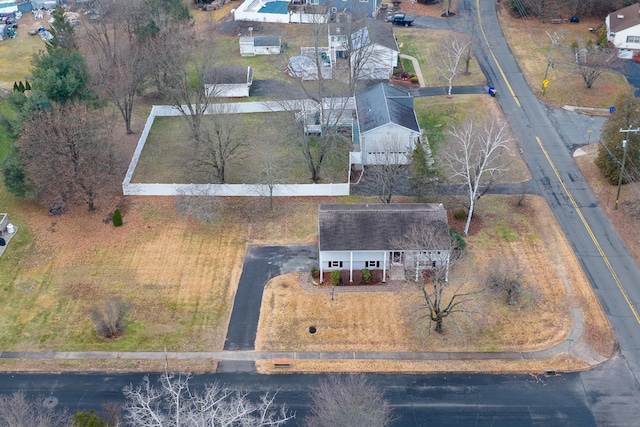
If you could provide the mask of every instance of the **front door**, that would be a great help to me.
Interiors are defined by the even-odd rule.
[[[403,264],[403,252],[398,251],[396,252],[392,252],[391,255],[391,261],[392,265],[394,265],[398,266]]]

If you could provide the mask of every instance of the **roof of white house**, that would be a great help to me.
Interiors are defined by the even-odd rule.
[[[281,36],[244,36],[240,38],[240,44],[253,44],[253,46],[266,47],[277,46],[281,46]]]
[[[250,66],[228,66],[226,67],[212,67],[207,72],[204,79],[204,84],[243,84],[252,83],[253,72]]]
[[[384,83],[379,83],[356,95],[356,106],[359,126],[361,134],[387,124],[392,123],[420,133],[419,125],[413,107],[413,97],[406,92],[390,86]]]
[[[635,3],[627,7],[618,10],[610,14],[609,15],[609,31],[615,33],[619,31],[622,31],[640,24],[640,4]]]
[[[357,50],[363,47],[375,44],[386,47],[396,52],[400,52],[393,32],[391,23],[384,22],[376,20],[368,19],[367,20],[359,23],[352,27],[353,31],[351,35],[353,50]]]
[[[432,242],[442,242],[441,250],[447,247],[450,241],[446,209],[440,204],[420,204],[416,203],[400,204],[381,204],[333,204],[319,205],[318,223],[319,227],[319,250],[324,251],[374,250],[387,250],[400,249],[397,244],[409,232],[416,227],[423,230],[427,227],[437,235]],[[402,246],[402,250],[419,250],[436,248],[408,247]]]

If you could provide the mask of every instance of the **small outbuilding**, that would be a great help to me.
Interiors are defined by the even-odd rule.
[[[208,97],[249,97],[253,78],[253,71],[251,67],[247,66],[228,66],[226,67],[212,67],[206,74],[204,84],[206,92]]]
[[[240,37],[240,54],[243,56],[270,55],[276,55],[281,53],[281,36],[252,36],[250,37]]]

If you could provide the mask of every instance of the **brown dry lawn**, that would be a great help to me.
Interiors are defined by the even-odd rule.
[[[590,286],[562,233],[543,199],[528,195],[524,207],[516,207],[516,197],[491,196],[483,199],[477,220],[481,225],[480,230],[468,239],[469,254],[462,265],[453,272],[452,283],[467,282],[465,290],[479,290],[483,287],[479,280],[486,266],[495,258],[510,259],[517,257],[526,269],[531,292],[525,303],[519,308],[508,307],[491,292],[483,292],[474,302],[467,305],[468,313],[445,319],[446,334],[440,335],[431,332],[427,321],[421,318],[420,297],[409,282],[401,291],[360,293],[338,292],[332,300],[330,294],[308,293],[301,288],[298,273],[274,278],[265,289],[256,344],[257,350],[272,351],[525,351],[548,348],[565,340],[572,326],[569,310],[570,305],[578,305],[589,320],[583,340],[602,354],[611,356],[615,342],[607,320],[596,301]],[[347,366],[351,369],[402,371],[402,364],[397,362],[371,364],[360,362],[295,362],[294,370],[313,371],[322,367],[334,370]],[[449,362],[428,363],[417,362],[407,364],[406,370],[450,370],[455,363]],[[509,364],[507,370],[540,370],[552,362],[543,361],[539,363]],[[465,370],[495,370],[499,365],[495,362],[476,364],[464,361]],[[575,295],[569,296],[562,282],[570,283]],[[315,335],[308,332],[310,325],[317,328]],[[571,362],[574,370],[582,365]]]
[[[551,46],[551,39],[547,34],[556,34],[562,38],[553,54],[552,60],[556,67],[550,67],[548,75],[549,85],[544,96],[545,101],[557,105],[572,105],[577,106],[607,108],[620,92],[628,90],[629,86],[623,75],[613,70],[606,70],[595,82],[591,89],[586,89],[582,77],[574,72],[572,56],[569,45],[576,40],[583,47],[588,40],[595,41],[596,35],[588,31],[590,27],[596,27],[601,21],[581,20],[579,24],[566,23],[562,24],[541,23],[535,19],[517,19],[510,15],[507,4],[498,2],[496,5],[501,26],[510,47],[517,59],[520,67],[534,93],[542,98],[541,90]]]
[[[0,260],[0,299],[4,305],[0,319],[0,347],[4,350],[160,350],[221,351],[247,243],[291,244],[316,241],[317,203],[359,202],[364,200],[353,197],[338,200],[333,198],[277,199],[274,212],[268,212],[264,200],[225,200],[224,209],[212,224],[204,224],[177,215],[173,198],[101,198],[97,212],[72,211],[61,217],[49,217],[41,206],[12,198],[2,189],[0,201],[20,230]],[[489,257],[519,254],[529,269],[535,298],[514,317],[528,328],[513,328],[514,312],[488,297],[476,303],[477,313],[446,323],[448,333],[441,337],[431,333],[410,314],[416,302],[409,286],[395,295],[382,293],[366,294],[370,306],[363,310],[362,300],[343,293],[328,305],[327,296],[312,296],[318,307],[309,307],[295,277],[276,278],[265,293],[258,343],[260,348],[320,348],[305,332],[311,321],[320,329],[316,337],[334,336],[325,343],[333,349],[480,349],[486,351],[541,348],[564,340],[569,329],[568,299],[561,280],[568,279],[577,297],[571,299],[591,318],[583,339],[601,354],[610,355],[614,344],[607,322],[564,239],[545,204],[531,197],[522,212],[512,207],[513,199],[484,197],[479,207],[475,233],[469,240],[470,255],[467,260],[466,271],[487,262]],[[302,370],[378,369],[387,371],[482,370],[538,370],[550,367],[578,369],[585,367],[570,357],[557,357],[532,367],[532,361],[476,363],[470,362],[419,362],[393,363],[367,362],[365,367],[350,362],[308,362]],[[113,342],[102,342],[95,336],[89,317],[90,308],[107,295],[119,295],[133,304],[127,335]],[[68,370],[103,369],[115,370],[164,369],[153,362],[121,361],[60,361],[30,362],[2,361],[2,369]],[[268,308],[271,300],[276,308],[288,297],[294,309],[290,324]],[[215,370],[214,363],[170,361],[170,369]],[[125,225],[118,229],[103,221],[117,205],[123,209]],[[141,129],[150,106],[140,103],[136,108],[134,128]],[[137,135],[122,135],[122,151],[130,156],[136,145]],[[379,312],[406,316],[395,325],[380,325]],[[362,319],[345,312],[343,320],[328,322],[349,304],[363,313]],[[281,328],[288,328],[303,341],[299,342],[285,336],[280,343]],[[461,268],[458,280],[468,280],[470,288],[479,284]],[[553,248],[564,256],[549,258],[546,248]],[[337,330],[352,337],[353,341],[338,335]]]

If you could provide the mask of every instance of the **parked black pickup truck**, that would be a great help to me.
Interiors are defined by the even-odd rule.
[[[405,13],[398,13],[389,16],[386,20],[391,22],[395,25],[401,25],[406,27],[411,26],[415,19],[413,16],[404,14]]]

